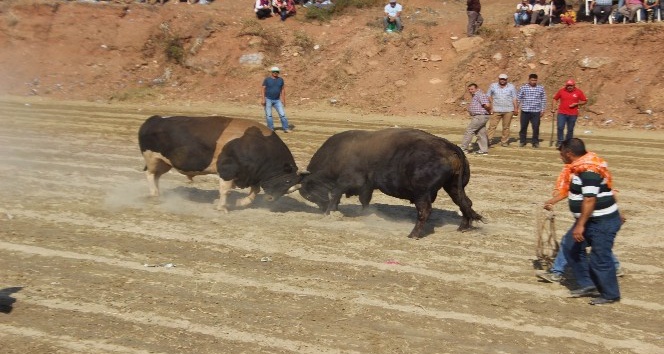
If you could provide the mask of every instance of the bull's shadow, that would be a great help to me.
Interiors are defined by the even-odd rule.
[[[13,305],[17,300],[10,295],[14,294],[23,289],[23,287],[9,287],[11,288],[0,289],[0,312],[2,313],[9,314],[13,309]]]
[[[372,203],[363,209],[361,205],[339,205],[339,210],[345,217],[359,217],[374,214],[379,217],[386,220],[408,223],[412,223],[413,228],[417,220],[417,211],[414,205],[395,205],[376,203]],[[447,224],[459,225],[461,222],[461,218],[456,211],[450,210],[443,210],[433,207],[430,216],[424,227],[422,234],[422,238],[426,237],[434,233],[436,228],[441,227]]]

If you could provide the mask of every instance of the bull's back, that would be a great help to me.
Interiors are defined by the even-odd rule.
[[[266,135],[273,133],[265,127],[255,122],[244,119],[217,116],[211,117],[192,117],[180,116],[168,117],[152,116],[145,121],[139,130],[139,146],[144,156],[161,159],[178,170],[186,172],[216,173],[216,159],[224,145],[231,141],[240,137],[250,128],[255,127],[259,129]]]

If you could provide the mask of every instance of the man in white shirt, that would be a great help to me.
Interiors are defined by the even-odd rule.
[[[400,16],[402,11],[402,5],[398,4],[396,0],[389,0],[389,3],[385,6],[384,13],[385,11],[384,23],[384,27],[387,31],[389,23],[396,23],[396,31],[401,31],[402,29],[401,20]]]

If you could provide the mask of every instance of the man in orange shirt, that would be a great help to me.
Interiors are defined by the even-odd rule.
[[[584,93],[580,89],[576,88],[574,80],[571,79],[566,82],[565,87],[560,89],[553,97],[552,113],[555,113],[555,102],[558,101],[560,102],[557,113],[557,140],[556,147],[559,147],[562,141],[570,139],[573,137],[574,129],[579,112],[579,106],[583,105],[587,103],[587,99]],[[565,127],[567,127],[567,133],[564,135]]]

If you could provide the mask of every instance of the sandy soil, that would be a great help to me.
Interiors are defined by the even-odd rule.
[[[0,270],[0,339],[4,353],[526,353],[664,353],[663,242],[658,235],[664,225],[660,218],[664,144],[660,132],[579,131],[590,148],[608,159],[621,193],[621,206],[629,220],[620,233],[615,249],[627,274],[621,279],[622,303],[604,307],[589,306],[585,299],[569,299],[566,286],[538,282],[533,275],[535,212],[547,197],[561,165],[554,148],[494,148],[489,156],[470,156],[472,175],[467,193],[488,222],[465,234],[455,231],[460,219],[450,198],[440,192],[425,239],[413,240],[406,238],[414,223],[415,209],[407,202],[375,193],[369,214],[362,214],[356,198],[343,199],[339,213],[326,218],[298,195],[288,195],[271,205],[260,198],[253,207],[220,215],[211,205],[217,196],[214,177],[195,178],[194,184],[175,172],[163,176],[162,199],[149,199],[136,139],[138,126],[152,113],[224,114],[261,119],[259,108],[225,105],[152,107],[6,98],[0,100]],[[459,142],[464,122],[439,118],[363,116],[291,109],[291,118],[297,131],[283,137],[302,169],[326,137],[346,129],[375,129],[397,125],[416,127]],[[560,235],[572,221],[563,204],[558,206],[556,226]],[[239,189],[232,197],[241,197],[248,191]]]

